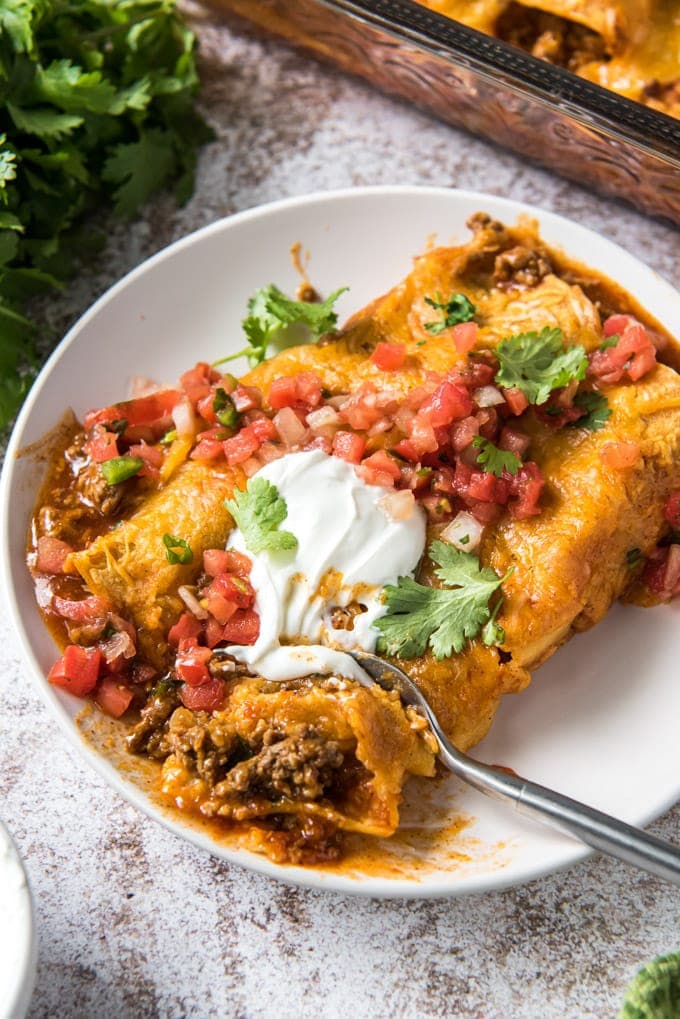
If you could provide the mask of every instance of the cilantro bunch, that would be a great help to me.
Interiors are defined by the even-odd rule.
[[[93,239],[83,228],[84,217],[98,207],[113,207],[118,215],[130,219],[155,191],[172,183],[181,202],[191,195],[198,146],[212,135],[193,108],[198,84],[194,55],[195,39],[176,14],[171,0],[0,0],[0,428],[5,427],[19,406],[36,365],[34,341],[38,327],[25,315],[27,299],[58,286],[75,271],[82,256],[92,252]]]

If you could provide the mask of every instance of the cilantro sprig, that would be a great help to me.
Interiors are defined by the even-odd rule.
[[[545,403],[553,390],[567,385],[574,380],[581,380],[585,378],[588,362],[585,348],[578,344],[562,347],[562,331],[558,328],[544,327],[540,332],[532,331],[515,335],[501,341],[495,351],[500,364],[495,380],[497,384],[507,389],[516,388],[522,391],[530,403],[538,405]]]
[[[8,424],[26,393],[38,363],[38,350],[47,347],[50,337],[41,337],[38,325],[24,315],[25,304],[34,295],[51,291],[73,274],[82,259],[102,246],[104,238],[83,227],[86,215],[101,206],[129,219],[160,188],[173,184],[180,202],[190,197],[198,146],[212,135],[192,107],[198,84],[194,55],[194,37],[175,12],[173,0],[6,0],[0,3],[0,429]]]
[[[488,439],[478,435],[473,440],[473,446],[480,450],[477,456],[477,462],[485,472],[493,474],[500,478],[505,470],[512,475],[516,475],[522,463],[521,459],[510,451],[501,449]]]
[[[225,504],[242,532],[247,549],[256,555],[264,551],[273,552],[285,551],[297,548],[298,540],[291,532],[278,529],[287,516],[287,507],[276,486],[264,478],[255,476],[248,481],[246,489],[235,491],[233,500],[226,500]]]
[[[460,551],[447,542],[434,541],[427,552],[436,566],[435,573],[445,586],[440,588],[425,586],[408,577],[400,577],[397,585],[390,585],[385,588],[387,614],[375,622],[382,635],[377,643],[380,652],[408,659],[421,655],[430,647],[436,659],[441,660],[461,651],[468,639],[474,639],[481,631],[484,643],[492,644],[504,639],[503,629],[494,622],[499,608],[490,609],[491,598],[512,571],[500,578],[490,567],[481,567],[477,555]]]
[[[574,427],[583,428],[593,431],[600,430],[605,427],[607,421],[611,415],[612,411],[605,396],[601,393],[594,391],[581,391],[574,397],[574,405],[586,411],[586,415],[572,423]]]
[[[302,342],[301,329],[306,332],[305,338],[317,339],[335,329],[338,317],[333,305],[348,288],[344,287],[335,290],[323,301],[298,301],[288,296],[273,284],[257,289],[247,303],[248,315],[241,324],[248,341],[248,346],[214,363],[221,364],[246,355],[252,367],[264,360],[270,350],[278,351],[288,346]]]
[[[436,294],[436,299],[425,297],[425,303],[441,313],[441,320],[425,323],[424,327],[431,335],[439,335],[446,329],[458,324],[472,320],[476,312],[476,307],[463,293],[455,293],[446,301],[442,301],[440,294]]]

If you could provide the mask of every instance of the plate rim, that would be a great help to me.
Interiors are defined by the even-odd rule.
[[[513,218],[522,213],[538,217],[542,224],[565,225],[572,230],[596,237],[632,266],[640,266],[653,275],[657,284],[676,302],[680,296],[670,282],[622,246],[572,219],[529,203],[489,193],[440,186],[394,185],[385,184],[314,191],[252,206],[204,225],[170,243],[128,271],[101,294],[71,326],[46,361],[21,408],[8,443],[0,479],[0,530],[3,553],[0,557],[0,581],[13,630],[31,674],[32,683],[68,741],[81,753],[108,787],[174,835],[226,862],[282,882],[313,890],[380,899],[439,899],[499,891],[566,870],[595,853],[592,849],[565,838],[564,849],[544,864],[531,863],[509,871],[504,868],[456,879],[455,872],[439,871],[409,878],[357,877],[314,868],[275,864],[266,857],[243,848],[228,848],[161,808],[84,738],[78,727],[51,690],[25,630],[13,582],[10,560],[9,524],[11,486],[17,454],[21,448],[20,438],[55,365],[95,315],[129,286],[149,270],[208,237],[295,207],[331,204],[348,200],[369,200],[375,197],[428,197],[483,206],[485,202],[503,206]],[[637,815],[636,822],[644,826],[678,802],[678,796],[670,797],[647,812]]]

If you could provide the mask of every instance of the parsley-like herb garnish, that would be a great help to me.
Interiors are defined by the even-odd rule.
[[[425,323],[424,328],[433,335],[439,335],[446,329],[460,323],[472,320],[476,312],[476,307],[463,293],[454,293],[448,301],[442,302],[440,294],[436,294],[436,300],[429,297],[424,298],[425,302],[432,308],[441,312],[442,316],[441,320]]]
[[[189,564],[193,561],[193,553],[187,541],[167,533],[163,535],[163,542],[165,546],[167,559],[171,564],[180,564],[184,565]]]
[[[241,322],[250,346],[217,361],[216,366],[242,356],[247,356],[251,365],[257,365],[265,359],[270,348],[277,351],[301,341],[299,330],[291,328],[301,326],[315,339],[334,330],[337,323],[337,314],[332,307],[347,288],[343,287],[333,292],[323,302],[298,301],[289,297],[273,284],[257,289],[248,302],[248,316]]]
[[[496,612],[491,611],[489,605],[492,596],[512,571],[501,578],[489,567],[482,568],[476,555],[464,552],[445,542],[434,541],[427,553],[437,566],[435,573],[446,586],[439,588],[425,586],[408,577],[399,578],[398,584],[385,587],[387,614],[374,623],[381,631],[378,647],[380,652],[408,659],[422,655],[429,645],[436,659],[440,660],[462,650],[467,640],[476,637],[487,624],[495,619]],[[496,643],[496,637],[489,631],[485,636],[494,639],[487,642]]]
[[[54,289],[103,244],[104,236],[83,228],[84,215],[99,207],[112,208],[123,217],[132,217],[156,190],[173,183],[180,202],[191,196],[197,147],[213,136],[192,108],[198,84],[192,34],[183,24],[171,0],[1,0],[0,13],[0,429],[6,426],[16,411],[39,364],[34,341],[38,327],[22,314],[30,297]]]
[[[539,405],[546,402],[552,390],[566,386],[575,379],[580,380],[585,378],[588,363],[585,348],[578,344],[564,348],[561,343],[562,331],[558,328],[544,327],[539,333],[532,331],[512,336],[501,341],[495,351],[500,364],[495,380],[500,387],[520,389],[531,403]]]
[[[287,518],[287,507],[276,486],[264,478],[256,477],[250,479],[245,490],[235,490],[234,499],[225,501],[226,507],[234,518],[243,535],[246,547],[255,554],[265,551],[273,552],[284,551],[296,548],[298,543],[297,539],[291,532],[279,530],[279,525]]]
[[[580,418],[571,423],[574,427],[583,428],[594,431],[601,430],[605,425],[612,412],[604,395],[595,391],[584,391],[577,394],[574,399],[574,405],[583,409],[587,412],[586,416]]]
[[[501,449],[489,440],[479,435],[473,439],[473,446],[481,450],[477,456],[477,461],[484,471],[500,478],[505,470],[512,475],[516,475],[522,463],[521,459],[510,451]]]

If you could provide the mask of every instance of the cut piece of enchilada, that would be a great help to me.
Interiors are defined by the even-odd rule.
[[[69,645],[49,678],[80,695],[91,692],[105,711],[132,721],[130,749],[162,762],[162,789],[181,808],[249,828],[254,843],[277,859],[316,861],[336,856],[338,830],[387,835],[396,829],[402,785],[409,774],[432,775],[435,746],[420,717],[377,688],[366,688],[345,650],[381,641],[419,683],[455,744],[465,750],[486,735],[502,695],[523,690],[535,669],[574,632],[595,624],[649,561],[657,594],[667,598],[680,586],[679,547],[667,538],[680,513],[680,377],[669,364],[657,363],[655,345],[674,361],[669,339],[616,287],[545,247],[529,220],[510,229],[478,213],[469,243],[430,251],[416,259],[411,275],[318,343],[285,349],[238,381],[203,363],[183,375],[178,389],[93,412],[53,471],[34,519],[32,558],[43,608]]]
[[[472,4],[459,0],[417,0],[423,5],[464,24],[518,46],[537,57],[566,68],[605,87],[676,117],[680,115],[680,23],[677,6],[672,0],[553,0],[481,0]]]

